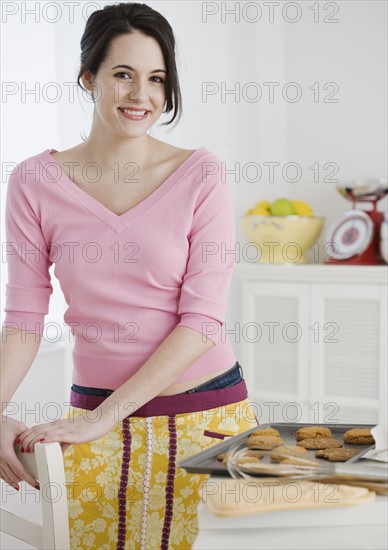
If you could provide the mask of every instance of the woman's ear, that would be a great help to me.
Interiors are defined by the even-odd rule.
[[[94,99],[94,95],[93,93],[95,89],[95,85],[93,81],[94,79],[93,75],[88,71],[87,71],[82,75],[81,80],[84,87],[92,96]]]

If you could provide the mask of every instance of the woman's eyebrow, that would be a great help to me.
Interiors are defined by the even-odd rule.
[[[111,70],[119,68],[125,68],[129,70],[135,70],[134,68],[128,65],[122,64],[123,65],[118,65],[112,68]],[[163,69],[156,69],[152,71],[149,72],[154,73],[159,72],[163,72],[167,74],[167,71]]]

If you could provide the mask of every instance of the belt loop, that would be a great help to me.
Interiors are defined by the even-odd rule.
[[[238,365],[240,372],[241,378],[244,378],[243,368],[242,367],[238,361],[235,363]]]

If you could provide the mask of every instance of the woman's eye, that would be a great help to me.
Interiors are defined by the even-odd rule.
[[[114,76],[120,79],[128,79],[132,78],[130,74],[123,72],[119,72],[121,73],[116,73]],[[153,76],[155,77],[151,77],[152,81],[156,82],[157,83],[164,83],[164,79],[158,76]]]

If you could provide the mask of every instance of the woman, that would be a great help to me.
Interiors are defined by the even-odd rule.
[[[109,549],[114,548],[191,548],[197,533],[196,511],[202,484],[209,476],[188,474],[178,466],[180,461],[228,437],[257,426],[240,368],[223,328],[232,271],[236,262],[233,206],[220,159],[204,147],[194,150],[179,149],[153,138],[147,133],[163,113],[174,112],[169,124],[181,114],[181,99],[175,60],[175,42],[171,27],[163,16],[145,4],[128,3],[108,6],[90,15],[81,43],[81,64],[78,81],[92,94],[95,108],[90,136],[82,143],[66,151],[46,150],[19,164],[9,178],[6,211],[7,240],[18,248],[9,256],[2,391],[2,403],[9,401],[34,359],[38,347],[31,337],[41,338],[52,288],[48,269],[53,263],[68,305],[64,318],[75,336],[70,411],[60,420],[31,427],[7,418],[0,457],[0,476],[17,489],[20,479],[35,485],[35,481],[24,471],[13,450],[14,443],[22,446],[22,452],[32,452],[36,442],[60,441],[64,454],[69,506],[71,548]],[[23,244],[36,255],[22,254]]]

